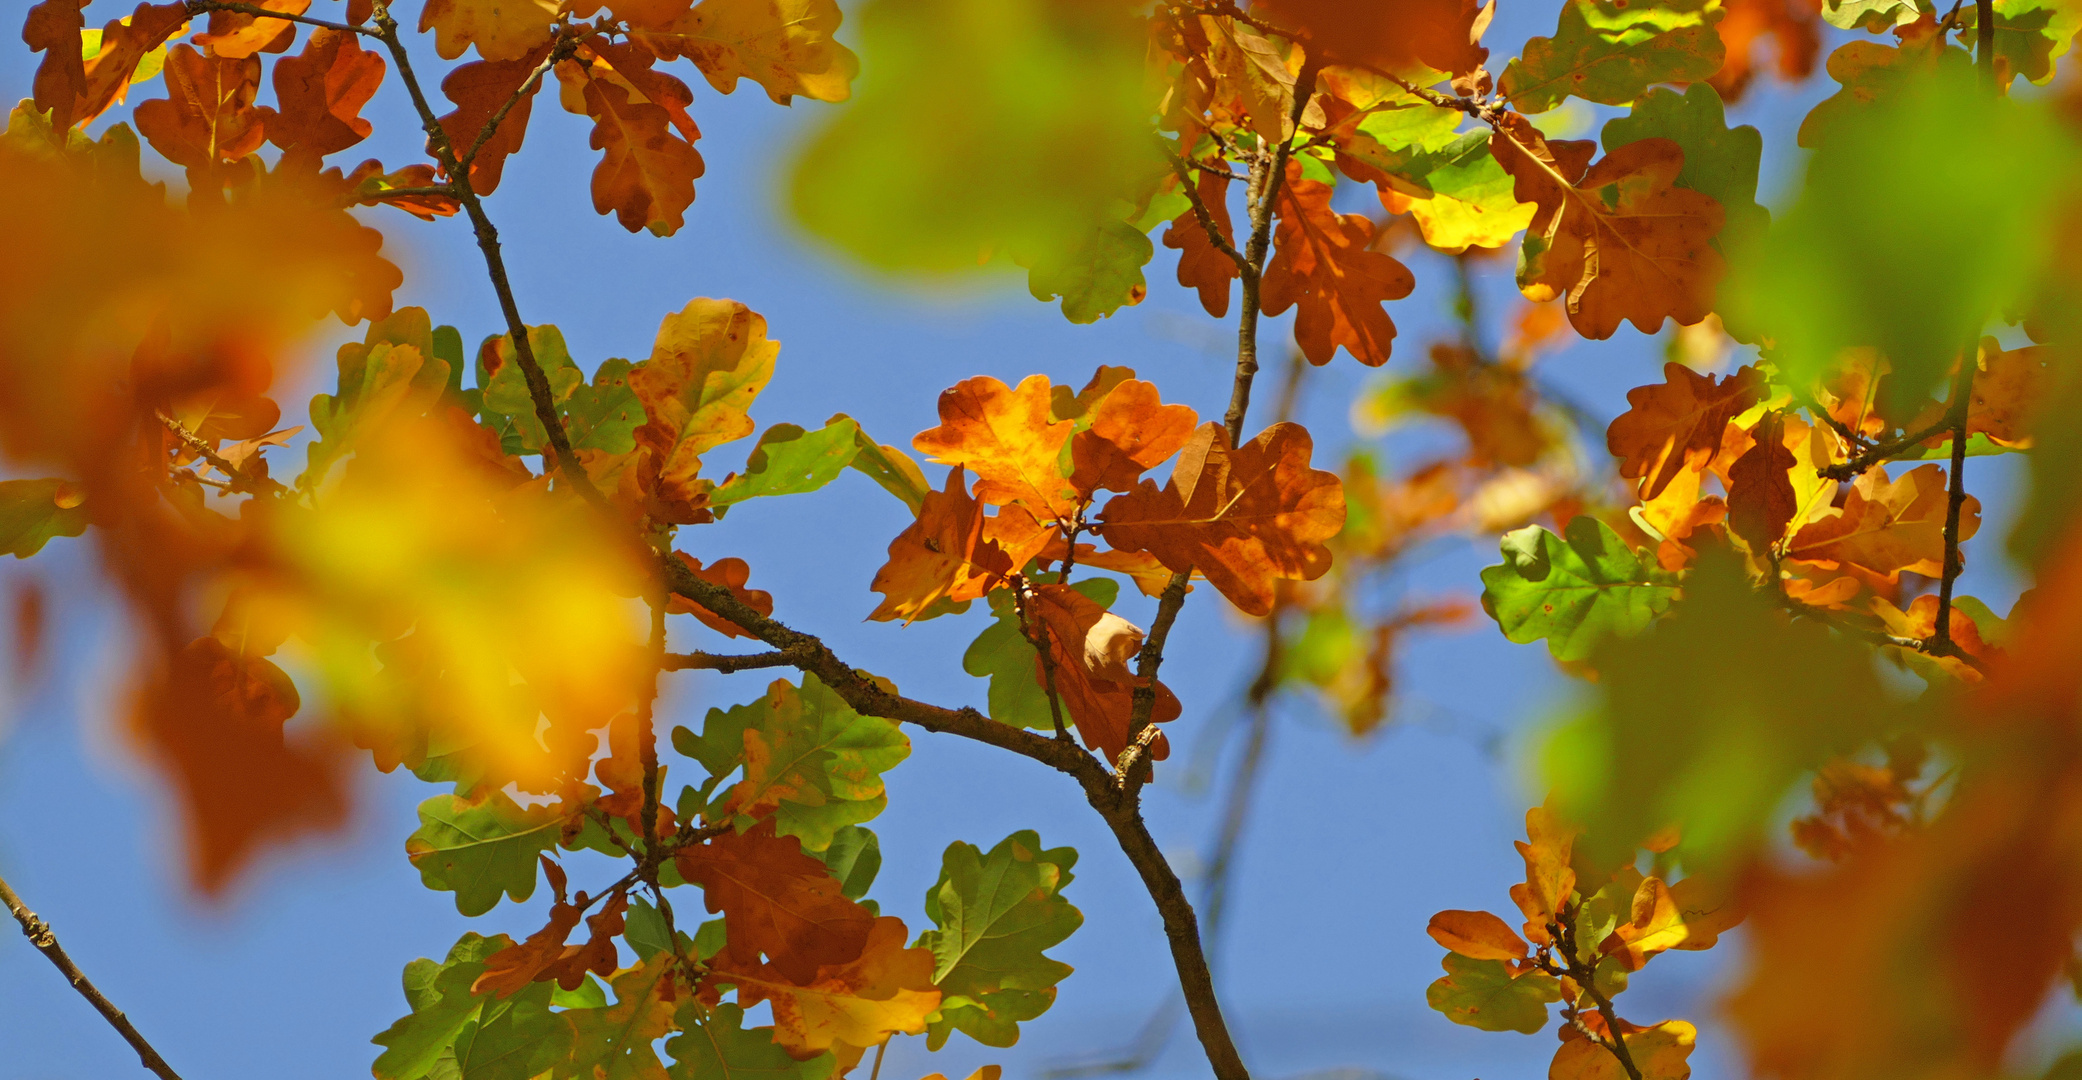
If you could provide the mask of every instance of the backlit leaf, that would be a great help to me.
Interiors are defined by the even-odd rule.
[[[1018,1022],[1038,1017],[1055,999],[1055,985],[1072,972],[1070,967],[1044,955],[1045,950],[1065,940],[1084,921],[1080,912],[1060,896],[1071,880],[1077,853],[1068,847],[1044,850],[1035,831],[1016,832],[986,853],[959,841],[945,851],[939,882],[927,893],[925,912],[938,929],[925,931],[918,942],[935,954],[934,981],[943,994],[940,1010],[929,1028],[928,1048],[938,1050],[956,1029],[986,1045],[1007,1047],[1018,1040]]]
[[[1524,644],[1545,637],[1556,659],[1585,660],[1606,637],[1637,635],[1671,604],[1678,592],[1676,577],[1659,568],[1652,551],[1633,552],[1610,527],[1587,514],[1572,518],[1561,537],[1535,525],[1505,535],[1501,544],[1506,563],[1483,570],[1483,604],[1510,640]]]
[[[1520,112],[1547,112],[1569,95],[1605,105],[1627,105],[1657,82],[1702,82],[1720,69],[1725,53],[1713,26],[1724,14],[1717,0],[1653,0],[1647,3],[1627,3],[1623,0],[1569,0],[1563,5],[1555,37],[1529,39],[1520,58],[1512,61],[1499,80],[1498,89]]]
[[[1448,974],[1432,983],[1427,991],[1427,1004],[1454,1022],[1489,1031],[1516,1031],[1530,1035],[1542,1029],[1548,1021],[1548,1004],[1563,999],[1560,984],[1552,977],[1535,971],[1514,976],[1501,960],[1475,960],[1449,952],[1441,961]]]
[[[436,795],[419,806],[420,826],[407,842],[407,853],[428,889],[455,892],[457,909],[467,917],[482,914],[497,904],[502,894],[519,903],[532,896],[537,878],[537,854],[556,844],[563,821],[545,808],[524,809],[502,792],[494,792],[473,801],[450,795]]]

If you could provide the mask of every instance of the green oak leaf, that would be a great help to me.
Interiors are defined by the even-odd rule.
[[[701,763],[716,780],[743,769],[743,779],[717,793],[705,812],[710,821],[734,818],[741,831],[771,815],[780,834],[798,836],[807,852],[822,852],[832,845],[839,829],[871,819],[882,811],[887,801],[881,774],[907,758],[911,743],[894,722],[857,713],[818,679],[805,673],[801,689],[786,680],[775,680],[762,700],[726,710],[710,709],[700,736],[683,727],[673,733],[674,748]]]
[[[1087,325],[1122,308],[1140,303],[1148,291],[1142,268],[1152,259],[1155,249],[1148,237],[1126,221],[1107,220],[1056,236],[1037,253],[1015,260],[1029,269],[1029,290],[1036,299],[1046,302],[1060,296],[1063,315],[1072,322]]]
[[[407,839],[407,854],[429,889],[455,892],[458,911],[467,916],[481,915],[496,905],[502,892],[517,903],[531,897],[537,878],[537,853],[555,846],[563,820],[545,807],[523,808],[502,792],[496,791],[474,801],[444,794],[428,799],[419,806],[420,827]]]
[[[2077,32],[2082,30],[2082,9],[2064,0],[1994,0],[1995,54],[1998,64],[2005,66],[2010,79],[2021,76],[2031,83],[2042,85],[2050,82],[2055,72],[2055,60],[2067,52]],[[1975,40],[1978,13],[1976,5],[1964,5],[1959,13],[1965,39]]]
[[[1541,113],[1553,108],[1570,96],[1606,105],[1627,105],[1654,83],[1705,81],[1722,67],[1726,51],[1714,26],[1725,13],[1717,0],[1670,0],[1633,4],[1622,0],[1570,0],[1563,7],[1556,36],[1530,38],[1520,58],[1510,61],[1498,84],[1499,91],[1522,113]]]
[[[1561,537],[1534,525],[1504,535],[1500,546],[1506,563],[1482,570],[1484,609],[1496,619],[1508,639],[1522,644],[1545,637],[1555,658],[1571,661],[1585,659],[1605,637],[1638,634],[1671,605],[1679,590],[1676,575],[1661,569],[1651,551],[1634,552],[1609,526],[1589,515],[1572,517]]]
[[[33,555],[55,536],[74,537],[82,534],[90,523],[77,486],[61,479],[0,480],[0,550],[21,559]]]
[[[322,484],[335,462],[353,451],[357,433],[395,419],[423,415],[433,408],[447,391],[453,378],[449,364],[438,355],[431,321],[424,308],[401,308],[388,318],[370,325],[364,342],[343,344],[337,351],[338,393],[314,395],[308,411],[318,438],[307,447],[307,467],[297,479],[296,487],[310,492]]]
[[[1682,93],[1666,88],[1653,88],[1636,101],[1629,115],[1609,120],[1600,136],[1606,153],[1647,138],[1666,138],[1680,145],[1685,159],[1674,186],[1697,191],[1715,199],[1726,211],[1723,229],[1713,242],[1722,251],[1760,237],[1769,224],[1771,215],[1755,201],[1763,139],[1757,129],[1748,125],[1727,128],[1722,100],[1710,84],[1699,81]]]
[[[604,360],[596,369],[591,384],[576,386],[563,406],[566,430],[574,449],[593,449],[609,454],[624,454],[634,449],[633,429],[646,419],[642,405],[627,383],[631,365],[625,358]]]
[[[1482,132],[1468,132],[1435,149],[1409,155],[1398,161],[1382,161],[1378,167],[1387,174],[1396,193],[1406,198],[1428,246],[1452,255],[1471,247],[1498,248],[1528,226],[1537,208],[1533,203],[1519,203],[1514,194],[1514,181],[1490,153],[1488,136]]]
[[[509,334],[487,338],[480,348],[477,360],[478,383],[483,389],[483,419],[501,433],[502,445],[509,453],[541,454],[548,443],[547,431],[535,414],[534,404]],[[560,330],[553,325],[527,327],[527,340],[536,361],[549,384],[553,400],[563,409],[585,382],[584,374],[570,355]]]
[[[868,476],[906,505],[914,517],[920,512],[924,496],[931,488],[916,460],[900,448],[877,443],[863,431],[856,435],[857,453],[850,463],[852,467]],[[845,417],[840,413],[833,421]]]
[[[837,1060],[829,1051],[805,1061],[796,1060],[773,1040],[772,1027],[743,1028],[743,1011],[738,1005],[726,1003],[705,1010],[691,998],[679,1006],[677,1022],[683,1032],[666,1041],[666,1052],[675,1061],[668,1071],[672,1080],[825,1080],[837,1071]]]
[[[834,878],[841,882],[842,895],[857,901],[864,898],[880,870],[882,859],[878,836],[870,830],[858,825],[848,825],[835,830],[830,846],[820,852],[811,853],[829,867]]]
[[[1426,993],[1427,1004],[1454,1022],[1488,1031],[1514,1031],[1531,1035],[1540,1031],[1549,1019],[1547,1004],[1563,999],[1559,980],[1534,970],[1513,977],[1503,960],[1474,960],[1450,952],[1441,961],[1447,974],[1431,984]]]
[[[733,475],[709,494],[709,504],[721,518],[729,506],[750,498],[800,494],[818,490],[836,478],[859,455],[861,437],[858,423],[842,414],[814,432],[792,424],[774,424],[763,432],[742,473]]]
[[[553,1062],[555,1080],[651,1080],[666,1071],[654,1044],[675,1027],[673,996],[686,994],[684,987],[675,990],[672,982],[677,960],[668,956],[654,956],[612,976],[609,981],[616,994],[616,1003],[593,1008],[568,1010],[558,1015],[568,1026],[571,1048],[567,1058]]]
[[[1790,620],[1769,598],[1758,594],[1733,556],[1702,559],[1686,578],[1686,595],[1654,630],[1631,639],[1610,641],[1594,658],[1600,674],[1595,701],[1551,734],[1540,757],[1556,811],[1586,829],[1576,843],[1584,865],[1617,865],[1630,857],[1638,842],[1669,825],[1682,829],[1680,853],[1688,873],[1708,871],[1767,842],[1787,793],[1833,755],[1854,753],[1903,718],[1900,707],[1882,686],[1867,646],[1811,622]],[[1710,694],[1700,694],[1699,671],[1723,672]]]
[[[625,919],[624,939],[640,960],[672,949],[672,938],[662,914],[645,899],[639,896],[632,898]],[[682,929],[678,934],[681,951],[691,959],[703,959],[715,950],[702,951],[696,948],[695,939]]]
[[[504,935],[487,938],[470,932],[459,939],[442,964],[423,958],[406,965],[403,985],[411,1013],[371,1040],[386,1048],[373,1065],[377,1080],[531,1080],[569,1053],[572,1030],[549,1009],[554,988],[552,983],[534,983],[508,998],[472,995],[471,986],[484,972],[486,958],[514,943]]]
[[[988,713],[995,721],[1018,727],[1053,730],[1054,722],[1046,691],[1034,676],[1038,652],[1022,632],[1011,590],[996,590],[987,597],[994,620],[976,638],[963,655],[963,669],[971,676],[990,679],[987,696]],[[1091,578],[1073,583],[1072,588],[1109,610],[1118,595],[1119,583],[1109,578]]]
[[[973,845],[957,841],[945,850],[940,880],[927,894],[925,912],[937,928],[923,932],[917,944],[931,949],[936,961],[934,981],[943,994],[940,1010],[928,1020],[928,1049],[939,1050],[955,1029],[988,1046],[1007,1047],[1018,1041],[1018,1022],[1038,1017],[1054,1001],[1056,984],[1073,972],[1070,966],[1043,955],[1045,950],[1063,941],[1082,924],[1083,916],[1059,894],[1070,883],[1077,853],[1069,847],[1044,850],[1035,831],[1024,830],[1007,837],[986,854]]]
[[[1916,0],[1823,0],[1822,18],[1829,24],[1845,30],[1862,29],[1874,33],[1884,33],[1896,27],[1916,21],[1922,13],[1922,5]]]

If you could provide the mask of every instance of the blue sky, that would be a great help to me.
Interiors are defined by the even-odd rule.
[[[114,728],[123,640],[85,541],[58,541],[32,562],[0,566],[0,577],[39,574],[56,602],[56,662],[40,686],[8,688],[0,737],[0,867],[88,971],[190,1080],[366,1077],[375,1050],[367,1040],[405,1010],[398,973],[415,956],[440,956],[463,931],[526,933],[541,925],[542,898],[469,921],[421,884],[402,852],[416,803],[439,790],[405,775],[363,775],[360,817],[347,834],[274,857],[222,906],[201,906],[183,890],[169,803]],[[1268,1079],[1348,1066],[1416,1080],[1540,1074],[1554,1039],[1456,1028],[1422,1004],[1441,952],[1422,927],[1442,907],[1507,909],[1528,790],[1514,759],[1526,735],[1569,691],[1540,646],[1511,646],[1483,619],[1468,632],[1416,641],[1401,655],[1399,722],[1361,744],[1298,701],[1280,707],[1263,794],[1250,824],[1218,977],[1247,1059]],[[761,425],[850,413],[881,441],[901,444],[933,423],[937,392],[973,374],[1082,383],[1097,364],[1131,365],[1173,399],[1218,416],[1228,396],[1234,323],[1216,324],[1173,281],[1174,253],[1159,246],[1148,301],[1093,326],[1072,326],[1008,277],[962,293],[919,293],[865,279],[792,229],[774,195],[793,146],[836,108],[810,101],[779,109],[749,83],[723,97],[688,70],[707,168],[685,230],[668,240],[628,234],[589,206],[587,122],[539,99],[524,149],[488,206],[502,233],[524,319],[558,324],[581,364],[646,355],[660,318],[695,296],[734,297],[763,314],[781,347],[778,374],[753,411]],[[1008,1052],[957,1039],[928,1062],[921,1039],[897,1040],[883,1074],[904,1080],[1001,1061],[1015,1077],[1104,1052],[1128,1039],[1174,983],[1161,929],[1145,892],[1068,779],[988,748],[913,730],[914,755],[889,776],[889,810],[875,822],[886,860],[872,895],[914,928],[948,842],[990,844],[1022,827],[1083,853],[1068,895],[1087,923],[1054,954],[1077,968],[1054,1007]],[[907,512],[864,478],[851,473],[817,495],[744,505],[723,524],[683,530],[682,547],[701,557],[744,556],[783,618],[926,701],[982,704],[985,685],[960,671],[959,655],[988,618],[981,610],[906,627],[862,621],[877,599],[866,587]],[[1185,609],[1164,669],[1187,711],[1170,729],[1177,753],[1148,795],[1152,829],[1188,873],[1213,832],[1215,799],[1189,782],[1188,760],[1208,757],[1256,653],[1244,624],[1203,589]],[[136,1059],[18,936],[0,933],[0,1080],[66,1080],[130,1075]],[[407,277],[398,303],[423,305],[472,344],[501,327],[466,225],[373,211]],[[1730,1075],[1727,1043],[1706,1013],[1726,956],[1671,954],[1641,977],[1622,1010],[1644,1023],[1676,1015],[1701,1021],[1700,1078]],[[1544,376],[1609,417],[1626,387],[1659,379],[1662,343],[1628,330],[1544,360]],[[1824,78],[1792,91],[1762,83],[1730,117],[1765,128],[1767,205],[1795,173],[1792,125],[1832,85]],[[1311,376],[1300,409],[1325,463],[1352,440],[1347,404],[1372,375],[1344,355]],[[1447,325],[1450,265],[1417,252],[1418,292],[1389,309],[1402,331],[1391,367],[1409,364]],[[669,721],[696,723],[705,708],[754,699],[771,673],[675,675],[666,696]],[[1479,592],[1478,568],[1496,561],[1493,538],[1478,538],[1429,559],[1400,580],[1414,595]],[[417,126],[394,79],[370,110],[378,134],[339,160],[416,161]],[[1528,35],[1553,32],[1555,2],[1508,4],[1489,33],[1495,70]],[[329,388],[332,347],[362,333],[331,323],[310,342],[310,377],[278,396],[295,423],[310,392]],[[1152,1077],[1205,1075],[1192,1035],[1180,1024]],[[0,50],[0,96],[27,95],[33,58],[13,45]],[[1985,559],[1967,586],[2005,610],[2015,588]],[[1486,311],[1509,310],[1509,258],[1496,261],[1481,282]],[[1154,604],[1127,589],[1119,609],[1146,626]],[[1289,320],[1273,319],[1264,336],[1284,342]],[[678,647],[715,647],[684,627]],[[445,71],[423,40],[422,64]]]

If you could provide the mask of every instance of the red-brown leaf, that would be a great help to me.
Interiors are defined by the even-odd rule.
[[[1315,365],[1328,364],[1339,346],[1368,367],[1386,363],[1397,331],[1382,304],[1408,296],[1416,284],[1409,270],[1390,255],[1369,249],[1374,239],[1374,224],[1363,215],[1336,213],[1330,209],[1331,186],[1302,178],[1299,164],[1290,164],[1288,179],[1282,190],[1275,252],[1263,275],[1263,311],[1274,316],[1298,304],[1293,333],[1305,356]]]

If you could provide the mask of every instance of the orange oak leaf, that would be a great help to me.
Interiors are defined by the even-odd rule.
[[[704,173],[704,163],[690,141],[672,130],[684,112],[653,101],[623,80],[614,79],[572,59],[557,64],[557,75],[566,88],[580,95],[583,112],[595,121],[589,145],[605,154],[593,173],[591,189],[596,212],[611,214],[630,232],[647,229],[656,236],[670,236],[684,224],[684,211],[695,200],[694,181]]]
[[[283,52],[292,44],[296,25],[285,19],[266,18],[243,12],[211,11],[207,32],[194,37],[195,44],[204,47],[212,57],[227,59],[244,59],[260,52]],[[308,10],[311,0],[260,0],[254,5],[270,11],[299,16]]]
[[[1079,545],[1078,563],[1095,568],[1109,570],[1129,576],[1145,596],[1160,597],[1174,573],[1149,552],[1126,552],[1111,550],[1087,551],[1088,545]],[[1194,586],[1187,585],[1188,593]]]
[[[500,997],[508,997],[538,980],[544,971],[564,956],[567,939],[581,918],[579,907],[562,900],[561,895],[558,902],[553,905],[546,925],[523,941],[509,946],[486,959],[484,972],[472,983],[472,995],[495,994]]]
[[[1487,911],[1447,910],[1433,915],[1426,929],[1433,939],[1454,952],[1473,959],[1523,960],[1528,952],[1528,945],[1501,919]]]
[[[1673,185],[1684,164],[1682,150],[1671,140],[1652,137],[1619,147],[1590,167],[1596,143],[1549,141],[1522,117],[1511,113],[1490,137],[1491,154],[1513,178],[1516,200],[1538,208],[1526,234],[1518,279],[1523,294],[1537,303],[1563,296],[1571,324],[1584,338],[1608,339],[1625,319],[1647,334],[1657,331],[1667,316],[1686,326],[1701,321],[1712,311],[1714,288],[1724,272],[1723,260],[1711,243],[1721,230],[1725,212],[1710,196]]]
[[[1135,491],[1113,498],[1102,511],[1103,535],[1117,550],[1149,552],[1174,571],[1197,570],[1242,611],[1259,616],[1271,612],[1276,579],[1315,580],[1328,570],[1332,559],[1323,542],[1338,533],[1346,522],[1343,486],[1336,474],[1309,467],[1313,443],[1306,429],[1291,423],[1274,424],[1242,447],[1230,450],[1225,429],[1213,422],[1202,426],[1182,453],[1163,489],[1144,479]]]
[[[1857,477],[1842,507],[1820,510],[1794,537],[1786,552],[1791,559],[1828,564],[1853,564],[1890,580],[1902,570],[1933,577],[1942,575],[1945,549],[1944,529],[1949,507],[1944,468],[1934,463],[1916,468],[1893,481],[1878,467]],[[1964,542],[1977,532],[1980,514],[1978,500],[1969,494],[1961,508],[1959,538]]]
[[[1621,460],[1620,476],[1641,481],[1640,494],[1645,501],[1657,498],[1681,470],[1703,471],[1719,451],[1731,420],[1764,398],[1766,382],[1756,370],[1746,366],[1725,379],[1699,374],[1677,363],[1667,363],[1664,383],[1628,390],[1629,410],[1617,417],[1607,429],[1607,448]]]
[[[37,35],[30,48],[47,52],[34,81],[35,105],[40,110],[52,110],[52,124],[56,130],[87,124],[125,97],[130,80],[144,56],[160,46],[189,20],[183,3],[140,3],[127,20],[110,20],[103,29],[100,48],[92,58],[81,61],[82,42],[65,9],[86,6],[65,0],[50,0],[33,8],[23,36]]]
[[[683,552],[674,552],[676,556],[698,577],[729,589],[732,594],[763,615],[770,616],[775,608],[770,592],[745,588],[749,578],[749,566],[744,560],[732,557],[720,559],[705,567],[700,560]],[[693,615],[705,625],[729,637],[749,637],[754,636],[691,600],[675,594],[668,600],[668,613]]]
[[[1653,876],[1643,879],[1632,897],[1630,921],[1619,926],[1600,944],[1600,951],[1616,958],[1627,971],[1638,971],[1654,954],[1671,949],[1694,951],[1713,948],[1720,934],[1741,922],[1744,912],[1729,890],[1695,874],[1672,886]]]
[[[1669,1020],[1647,1028],[1636,1028],[1623,1022],[1621,1038],[1642,1080],[1686,1080],[1692,1073],[1687,1059],[1697,1039],[1695,1026],[1682,1020]],[[1550,1065],[1549,1080],[1628,1080],[1629,1075],[1611,1049],[1601,1042],[1594,1041],[1567,1024],[1562,1028],[1563,1042]],[[1602,1027],[1602,1019],[1592,1013],[1586,1019],[1596,1019]],[[1601,1038],[1611,1037],[1601,1032]]]
[[[605,80],[627,91],[632,102],[653,104],[664,110],[673,128],[690,143],[700,139],[700,133],[687,110],[693,100],[692,90],[678,77],[654,69],[658,59],[649,51],[629,44],[616,44],[600,34],[583,39],[576,55],[589,78]],[[564,82],[561,88],[566,110],[583,115],[587,111],[582,94],[582,83]]]
[[[654,494],[661,501],[698,507],[706,503],[706,489],[698,478],[702,455],[716,446],[750,435],[755,426],[746,410],[772,377],[780,343],[767,339],[765,319],[737,301],[696,298],[679,312],[664,317],[651,356],[630,371],[627,384],[644,406],[647,421],[635,430],[636,442],[650,451],[656,475]]]
[[[1821,46],[1821,0],[1732,0],[1724,5],[1726,14],[1715,27],[1726,49],[1726,57],[1720,70],[1708,80],[1724,101],[1731,104],[1739,100],[1760,68],[1757,56],[1758,48],[1767,39],[1772,40],[1773,71],[1784,81],[1798,83],[1812,74]]]
[[[1762,554],[1780,541],[1798,509],[1798,499],[1789,473],[1796,465],[1795,456],[1785,444],[1785,422],[1781,413],[1774,411],[1765,414],[1752,433],[1756,443],[1729,468],[1730,485],[1726,504],[1728,528],[1749,543],[1752,551]]]
[[[614,17],[629,24],[632,29],[665,25],[686,14],[695,0],[565,0],[564,10],[581,19],[590,19],[603,10],[611,11]]]
[[[884,917],[874,919],[864,951],[852,961],[820,967],[815,978],[797,983],[767,965],[753,967],[736,963],[727,951],[712,962],[710,982],[736,986],[740,1005],[747,1006],[771,1001],[775,1042],[797,1055],[809,1057],[840,1044],[856,1047],[874,1046],[895,1033],[915,1034],[924,1030],[927,1018],[939,1008],[942,994],[932,985],[935,962],[932,951],[923,947],[905,948],[906,930],[900,918]]]
[[[380,86],[386,73],[386,63],[380,54],[360,47],[356,34],[321,28],[312,33],[300,55],[276,61],[273,78],[279,109],[265,121],[267,140],[280,148],[318,158],[358,144],[372,132],[372,124],[358,114]]]
[[[1330,207],[1332,186],[1303,178],[1300,164],[1290,162],[1287,181],[1282,188],[1275,251],[1263,278],[1263,311],[1274,316],[1298,304],[1294,327],[1296,341],[1312,364],[1327,365],[1340,345],[1364,365],[1379,366],[1388,360],[1396,331],[1382,304],[1408,296],[1416,284],[1410,271],[1392,256],[1370,249],[1376,228],[1365,215],[1335,213]]]
[[[703,889],[708,911],[724,917],[727,943],[720,959],[740,972],[758,969],[765,954],[764,971],[801,986],[814,982],[822,968],[848,964],[862,957],[876,920],[866,908],[843,895],[840,884],[823,862],[804,853],[795,836],[776,836],[774,823],[767,819],[746,833],[727,832],[703,844],[683,850],[676,858],[682,875]]]
[[[742,76],[760,84],[775,103],[786,105],[798,94],[817,100],[836,102],[846,100],[860,65],[854,53],[834,38],[843,16],[836,0],[704,0],[689,11],[684,0],[667,4],[651,0],[644,6],[660,9],[647,15],[623,14],[633,27],[630,37],[665,61],[684,56],[695,62],[716,92],[730,94]]]
[[[1523,928],[1525,938],[1535,944],[1544,946],[1556,943],[1548,927],[1573,894],[1576,883],[1576,873],[1571,864],[1573,841],[1581,830],[1565,823],[1545,806],[1531,808],[1526,815],[1528,841],[1514,841],[1515,846],[1525,863],[1526,875],[1524,883],[1511,886],[1510,895],[1526,918]]]
[[[1149,382],[1131,379],[1116,384],[1089,410],[1090,426],[1074,435],[1070,442],[1073,472],[1069,480],[1086,499],[1098,490],[1133,491],[1142,473],[1162,463],[1183,448],[1193,434],[1198,422],[1197,412],[1184,405],[1162,405],[1157,387]]]
[[[1401,70],[1417,64],[1457,75],[1474,71],[1488,55],[1478,42],[1494,8],[1466,0],[1261,0],[1252,7],[1270,14],[1278,22],[1295,28],[1305,39],[1305,46],[1321,60]]]
[[[265,138],[264,124],[268,113],[254,107],[262,67],[258,58],[213,59],[184,44],[170,48],[164,71],[169,97],[141,102],[133,112],[138,129],[165,158],[188,169],[191,183],[198,183],[221,163],[235,161],[257,150]]]
[[[611,793],[597,800],[596,804],[603,812],[628,822],[633,834],[642,835],[645,767],[643,761],[644,752],[635,714],[625,712],[614,717],[608,725],[607,738],[609,754],[594,763],[594,775]],[[677,825],[673,809],[661,801],[657,808],[656,828],[659,835],[668,835]],[[591,738],[586,736],[580,756],[592,752]],[[576,734],[561,727],[544,735],[548,736]]]
[[[1108,761],[1118,761],[1127,746],[1133,714],[1133,690],[1142,683],[1126,663],[1140,651],[1144,631],[1066,585],[1052,584],[1033,587],[1028,603],[1029,612],[1047,638],[1054,669],[1055,689],[1087,746],[1103,751]],[[1159,681],[1151,714],[1152,723],[1167,722],[1180,716],[1183,708],[1174,694]],[[1168,754],[1168,741],[1159,733],[1150,747],[1150,760],[1163,760]],[[1046,690],[1050,674],[1037,653],[1035,672],[1036,683]]]
[[[868,618],[880,621],[902,618],[907,622],[937,614],[934,606],[982,598],[1016,568],[997,542],[985,538],[982,504],[970,497],[961,465],[951,468],[943,491],[927,491],[916,520],[889,544],[887,561],[877,572],[870,590],[884,594],[884,600]]]
[[[616,890],[598,912],[587,916],[588,940],[583,946],[566,946],[559,957],[540,972],[536,981],[554,981],[565,990],[576,990],[582,985],[588,972],[605,978],[613,975],[620,965],[615,941],[626,929],[627,894]]]
[[[521,150],[534,98],[542,82],[528,80],[551,47],[546,41],[537,48],[512,60],[479,60],[459,66],[442,79],[442,91],[458,108],[439,118],[445,134],[459,155],[469,153],[496,112],[512,100],[511,109],[477,152],[468,169],[471,186],[480,195],[492,194],[501,180],[505,158]]]
[[[2013,350],[2002,350],[1994,338],[1982,338],[1977,355],[1978,370],[1973,381],[1968,414],[1968,433],[1984,433],[1993,441],[2005,446],[2028,446],[2031,442],[2031,419],[2051,394],[2055,379],[2053,347],[2036,345]]]
[[[558,0],[426,0],[418,26],[419,33],[436,32],[436,51],[443,59],[456,59],[472,44],[485,61],[516,60],[547,44],[560,6]]]
[[[424,164],[414,164],[386,174],[380,160],[370,159],[364,161],[342,179],[342,185],[349,189],[349,197],[358,205],[390,205],[425,220],[454,215],[461,210],[461,203],[451,196],[439,194],[398,194],[399,189],[419,189],[434,186],[437,178],[434,167]],[[334,175],[337,170],[327,170],[326,176]]]
[[[85,25],[83,10],[89,0],[42,0],[30,8],[21,35],[32,51],[46,53],[33,78],[33,101],[39,111],[60,110],[53,114],[53,129],[63,130],[73,126],[72,108],[87,93],[87,77],[82,52],[82,31]]]
[[[939,395],[938,408],[941,424],[914,437],[913,446],[936,462],[965,467],[977,474],[976,498],[982,502],[1002,506],[1019,503],[1041,521],[1065,519],[1074,513],[1078,502],[1075,490],[1061,472],[1060,454],[1076,425],[1052,419],[1050,381],[1036,374],[1023,380],[1015,390],[989,375],[967,379]]]
[[[1882,597],[1875,597],[1871,602],[1871,608],[1892,635],[1921,641],[1935,638],[1940,598],[1929,593],[1917,597],[1904,611]],[[2005,650],[1988,641],[1971,614],[1956,604],[1948,615],[1949,638],[1965,653],[1987,663],[2005,655]],[[1983,673],[1958,658],[1948,656],[1927,658],[1969,684],[1985,681]]]
[[[1816,812],[1794,820],[1789,831],[1796,845],[1815,858],[1837,863],[1898,835],[1915,821],[1923,794],[1909,786],[1921,775],[1928,753],[1916,742],[1890,744],[1885,765],[1873,765],[1839,757],[1819,767],[1811,786]],[[1932,601],[1928,618],[1935,616],[1935,597],[1926,597]],[[1978,678],[1979,673],[1962,664],[1958,667]],[[1963,635],[1954,639],[1964,647],[1967,641]]]
[[[1163,238],[1164,246],[1181,251],[1176,277],[1180,285],[1196,289],[1204,309],[1217,319],[1226,317],[1231,295],[1231,282],[1240,278],[1241,272],[1236,261],[1214,245],[1193,209],[1189,208],[1172,221]],[[1195,182],[1197,193],[1224,240],[1234,250],[1234,236],[1227,200],[1228,174],[1225,170],[1201,169]]]
[[[198,887],[211,894],[221,891],[263,843],[337,827],[345,822],[347,791],[342,748],[306,737],[286,738],[283,725],[300,710],[300,696],[291,678],[259,651],[235,651],[215,636],[204,636],[179,651],[157,677],[138,690],[131,727],[149,755],[159,760],[180,794],[190,852],[190,868]]]
[[[1004,552],[1010,566],[1023,569],[1029,560],[1039,557],[1048,560],[1060,560],[1068,553],[1061,531],[1056,525],[1039,521],[1023,507],[1014,505],[1004,507],[997,514],[984,518],[983,536],[987,542],[995,542]],[[1091,545],[1080,544],[1079,558]]]

